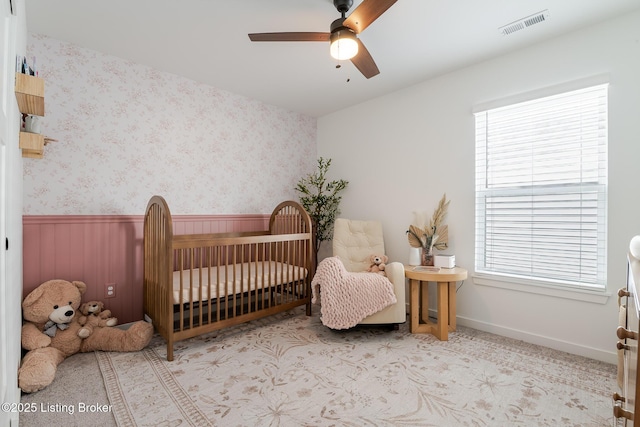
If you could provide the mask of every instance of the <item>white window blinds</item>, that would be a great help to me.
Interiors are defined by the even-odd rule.
[[[548,284],[604,289],[606,280],[607,119],[607,84],[583,89],[476,113],[476,272],[511,276],[542,281]]]

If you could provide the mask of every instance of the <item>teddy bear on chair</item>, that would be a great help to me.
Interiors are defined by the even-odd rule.
[[[388,257],[385,255],[374,255],[376,254],[370,256],[370,266],[367,270],[367,272],[372,272],[380,274],[386,277],[386,271],[385,273],[386,265],[388,261]]]
[[[58,365],[68,357],[76,353],[96,350],[109,351],[137,351],[143,349],[150,342],[153,332],[153,326],[149,323],[142,321],[137,322],[127,329],[95,327],[91,330],[81,325],[75,317],[81,303],[81,298],[88,288],[82,281],[50,280],[38,286],[25,297],[22,304],[24,322],[22,329],[22,347],[28,351],[22,360],[18,373],[18,384],[22,391],[29,393],[43,389],[54,380]]]

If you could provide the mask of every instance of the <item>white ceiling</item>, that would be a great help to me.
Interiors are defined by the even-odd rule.
[[[359,35],[379,67],[381,73],[367,81],[348,60],[337,70],[338,62],[330,57],[328,42],[306,42],[252,43],[246,34],[256,32],[314,31],[328,32],[331,22],[340,16],[329,0],[26,0],[28,30],[185,77],[290,110],[318,117],[468,65],[590,25],[640,8],[639,0],[400,0]],[[546,9],[549,13],[548,20],[507,36],[500,34],[499,27]],[[362,1],[355,0],[351,12]]]

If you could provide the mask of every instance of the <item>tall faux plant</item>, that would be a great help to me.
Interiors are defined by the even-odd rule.
[[[332,238],[333,228],[336,217],[340,212],[339,205],[342,197],[339,194],[348,186],[348,181],[344,180],[336,180],[328,182],[326,176],[331,164],[331,159],[325,159],[321,157],[318,160],[318,170],[314,173],[309,175],[298,182],[295,190],[301,193],[300,202],[309,214],[313,222],[315,237],[315,252],[317,256],[321,242]]]

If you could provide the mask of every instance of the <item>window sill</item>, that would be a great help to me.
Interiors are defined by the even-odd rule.
[[[475,284],[483,286],[493,287],[515,291],[544,295],[599,304],[606,304],[612,293],[605,290],[593,290],[577,288],[561,287],[557,287],[550,285],[546,285],[541,282],[513,277],[501,276],[482,273],[477,273],[471,276]]]

